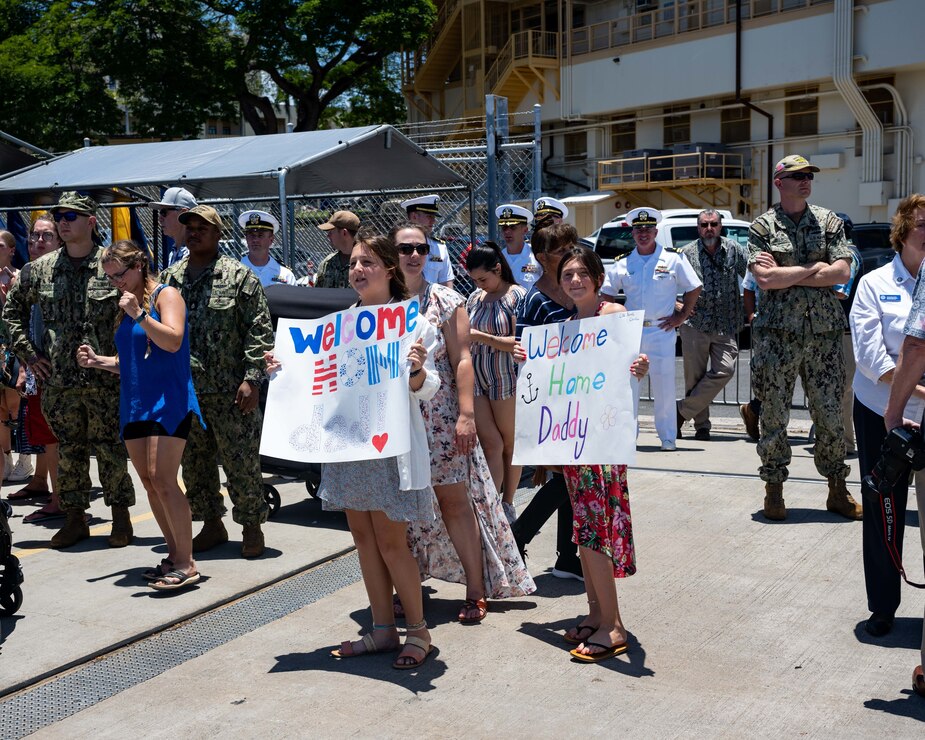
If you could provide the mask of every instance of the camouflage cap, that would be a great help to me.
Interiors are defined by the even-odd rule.
[[[60,209],[66,209],[86,215],[94,215],[99,206],[90,196],[82,195],[76,191],[67,191],[62,193],[57,204],[50,207],[49,211],[53,212]]]
[[[789,155],[781,160],[775,165],[774,172],[775,178],[781,174],[797,171],[806,170],[813,172],[819,172],[820,168],[811,164],[808,160],[800,155]]]
[[[217,227],[221,230],[224,230],[224,224],[218,212],[211,206],[200,204],[180,214],[178,218],[179,222],[185,225],[188,223],[191,217],[196,216]]]

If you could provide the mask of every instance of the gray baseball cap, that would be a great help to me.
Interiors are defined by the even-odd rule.
[[[171,187],[164,192],[161,202],[148,202],[148,208],[160,208],[191,209],[198,205],[194,196],[187,190],[181,187]]]

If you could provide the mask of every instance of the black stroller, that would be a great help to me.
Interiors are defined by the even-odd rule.
[[[12,554],[12,536],[9,524],[9,519],[12,515],[12,509],[8,503],[0,500],[0,617],[8,617],[16,613],[22,605],[23,597],[21,586],[24,579],[18,558]]]
[[[306,319],[316,319],[347,308],[357,301],[357,294],[351,289],[312,288],[279,284],[265,288],[274,330],[279,318]],[[320,480],[320,464],[297,462],[260,455],[261,471],[266,474],[304,481],[308,493],[314,497]],[[264,483],[264,495],[270,509],[269,516],[274,517],[281,505],[281,497],[275,486]],[[261,408],[265,408],[267,384],[263,385],[261,393]]]

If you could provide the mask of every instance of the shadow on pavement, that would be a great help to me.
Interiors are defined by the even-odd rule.
[[[922,628],[921,630],[922,620],[919,618],[903,617],[896,617],[892,629],[888,634],[881,637],[875,637],[866,632],[865,628],[866,618],[858,622],[853,630],[859,643],[885,648],[919,649],[921,645]]]
[[[373,654],[364,654],[351,658],[335,658],[330,652],[340,645],[337,643],[305,653],[292,653],[276,656],[276,665],[270,669],[268,673],[275,673],[295,671],[320,671],[357,676],[384,681],[406,689],[415,694],[429,692],[435,688],[434,681],[444,675],[447,669],[446,663],[439,659],[440,649],[434,645],[431,654],[423,665],[413,670],[396,670],[391,665],[398,655],[400,650],[389,651]]]

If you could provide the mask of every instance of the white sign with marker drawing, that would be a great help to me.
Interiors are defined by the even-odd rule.
[[[274,354],[283,366],[270,381],[260,449],[261,455],[297,462],[339,462],[397,456],[410,450],[407,352],[421,332],[420,302],[415,298],[405,302],[349,309],[315,320],[279,319]]]

